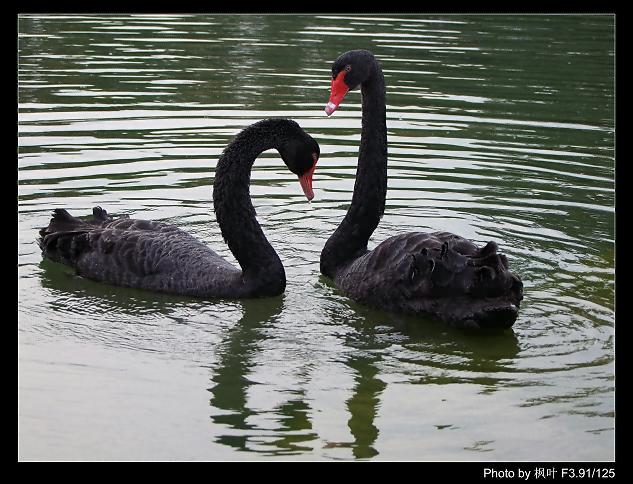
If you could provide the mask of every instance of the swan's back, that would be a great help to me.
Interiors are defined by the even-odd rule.
[[[173,225],[152,221],[126,218],[112,219],[103,208],[95,207],[91,219],[81,220],[71,216],[66,210],[56,209],[48,226],[40,231],[38,242],[44,257],[74,267],[80,275],[91,279],[128,287],[133,287],[183,295],[223,297],[222,290],[240,276],[241,272],[196,238]]]
[[[338,271],[334,281],[348,295],[359,302],[384,309],[417,314],[424,313],[437,317],[455,325],[464,327],[511,326],[516,318],[519,304],[522,298],[522,284],[518,276],[509,271],[506,256],[497,253],[497,246],[493,241],[480,248],[470,241],[456,235],[444,232],[430,234],[415,232],[392,237]]]

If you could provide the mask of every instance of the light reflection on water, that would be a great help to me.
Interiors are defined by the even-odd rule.
[[[613,21],[610,16],[414,16],[262,15],[23,15],[19,21],[19,219],[20,458],[244,459],[274,456],[303,459],[526,460],[613,459],[614,224]],[[399,232],[448,230],[482,243],[495,238],[525,282],[525,300],[513,331],[496,335],[468,334],[435,323],[374,311],[347,300],[319,272],[319,251],[343,216],[352,196],[360,132],[360,96],[356,91],[330,120],[321,111],[328,97],[330,64],[343,50],[368,47],[379,57],[386,75],[389,152],[389,189],[385,214],[371,241],[376,243]],[[253,171],[251,192],[260,223],[287,268],[288,285],[285,295],[265,301],[200,301],[113,287],[85,280],[42,258],[33,239],[56,207],[83,216],[98,204],[112,213],[177,223],[234,262],[222,239],[211,208],[213,171],[220,152],[238,131],[254,121],[271,116],[294,118],[320,142],[322,154],[315,177],[315,199],[307,205],[293,175],[284,170],[276,152],[263,153]],[[138,389],[129,406],[103,405],[90,412],[90,398],[80,390],[88,380],[102,398],[125,402],[131,388]],[[191,403],[186,418],[177,412],[181,399]],[[131,442],[120,442],[122,422]],[[118,368],[117,380],[101,366]]]

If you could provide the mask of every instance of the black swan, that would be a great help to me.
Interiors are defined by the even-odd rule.
[[[277,254],[266,238],[256,218],[256,214],[250,198],[249,187],[252,165],[260,153],[271,148],[276,149],[289,169],[297,175],[308,200],[313,199],[312,178],[320,152],[318,143],[294,121],[285,119],[268,119],[253,124],[241,131],[224,150],[217,163],[213,194],[214,209],[224,239],[243,270],[235,267],[197,239],[173,225],[153,221],[124,218],[114,219],[98,206],[93,209],[93,219],[83,220],[72,217],[65,209],[56,209],[48,227],[41,229],[38,243],[45,258],[74,267],[78,274],[87,278],[112,284],[188,296],[234,298],[263,297],[281,294],[285,290],[286,280],[284,268]]]
[[[523,285],[519,277],[509,271],[507,257],[497,253],[497,243],[489,242],[481,249],[470,241],[448,232],[428,233],[415,232],[390,237],[370,252],[366,247],[384,212],[387,187],[387,142],[385,84],[382,69],[372,53],[366,50],[354,50],[342,54],[332,65],[331,96],[325,110],[328,116],[334,112],[349,90],[360,86],[362,98],[362,130],[356,178],[351,205],[345,217],[322,250],[320,264],[322,274],[332,279],[337,287],[357,302],[389,311],[426,315],[437,318],[454,326],[465,328],[507,328],[513,325],[518,315],[518,308],[523,296]]]

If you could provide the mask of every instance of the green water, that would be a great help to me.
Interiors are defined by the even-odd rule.
[[[18,451],[20,459],[235,460],[239,459],[536,460],[610,460],[614,458],[614,17],[609,15],[71,15],[19,15],[18,282]],[[385,214],[370,243],[370,248],[395,233],[447,230],[481,243],[495,239],[525,283],[525,298],[513,330],[486,336],[462,332],[431,321],[374,311],[351,302],[319,273],[319,252],[344,215],[352,196],[360,131],[360,93],[352,92],[331,119],[322,110],[329,97],[330,64],[342,51],[369,48],[381,61],[386,78],[389,155],[389,188]],[[321,156],[314,179],[315,200],[307,204],[295,176],[286,171],[276,152],[265,152],[253,168],[251,193],[259,221],[286,268],[288,285],[282,297],[251,301],[201,301],[115,287],[82,279],[63,266],[42,260],[35,239],[55,207],[86,216],[97,204],[112,213],[173,223],[199,237],[232,262],[212,212],[212,183],[217,156],[239,130],[260,118],[292,117],[321,143]]]

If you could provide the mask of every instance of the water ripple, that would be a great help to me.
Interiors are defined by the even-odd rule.
[[[612,459],[614,338],[614,218],[613,23],[605,16],[573,16],[265,15],[28,15],[19,16],[18,57],[18,280],[20,345],[37,349],[71,342],[192,365],[208,372],[208,378],[183,398],[205,401],[204,455],[303,456],[332,459],[393,458],[536,460]],[[480,243],[495,239],[525,283],[525,299],[513,331],[485,336],[456,331],[439,323],[375,311],[349,301],[318,273],[320,250],[349,207],[354,184],[361,123],[360,95],[354,90],[331,119],[322,110],[329,94],[331,62],[345,49],[368,48],[376,53],[386,74],[389,153],[389,189],[384,216],[369,245],[407,231],[452,231]],[[41,257],[34,240],[55,207],[85,216],[98,204],[112,213],[167,221],[185,228],[234,263],[213,216],[212,195],[216,159],[234,135],[250,123],[271,116],[294,118],[321,143],[321,155],[314,181],[315,199],[308,205],[294,175],[286,171],[276,151],[264,153],[253,167],[251,193],[261,226],[286,266],[288,282],[285,295],[264,301],[203,301],[147,293],[90,282]],[[67,364],[41,355],[27,365]],[[56,443],[82,438],[78,433],[51,437]],[[21,394],[36,406],[40,400],[27,389]],[[33,375],[25,369],[20,378],[28,383]],[[102,368],[90,360],[83,368]]]

